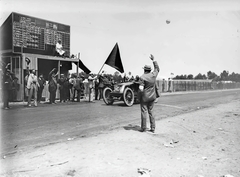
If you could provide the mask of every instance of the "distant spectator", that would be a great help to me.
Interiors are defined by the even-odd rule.
[[[66,76],[65,81],[63,85],[64,88],[66,93],[66,101],[69,101],[70,99],[70,89],[69,78],[67,77]]]
[[[37,102],[38,100],[39,104],[42,99],[42,94],[45,84],[46,86],[46,81],[43,76],[43,74],[40,74],[38,80],[39,85],[37,97]]]
[[[10,70],[7,68],[11,65],[9,64],[11,63],[7,64],[4,71],[2,80],[3,82],[3,90],[2,94],[3,98],[3,107],[4,109],[8,109],[10,108],[9,105],[9,97],[11,93],[12,87],[12,82],[13,82]]]
[[[72,86],[71,92],[72,94],[71,93],[72,97],[71,99],[73,103],[74,102],[76,97],[76,91],[77,93],[76,86],[76,80],[77,76],[74,74],[73,74],[69,81],[71,82],[69,82]]]
[[[100,101],[103,97],[103,93],[104,83],[105,78],[106,79],[103,74],[102,74],[98,76],[99,82],[98,88],[99,94],[99,99]]]
[[[50,100],[50,104],[56,104],[55,99],[56,99],[57,83],[57,78],[56,80],[57,74],[58,76],[57,70],[55,67],[49,74],[48,76],[49,84]]]
[[[83,90],[83,79],[78,76],[75,81],[75,83],[74,87],[77,94],[77,102],[80,102],[81,94],[81,93]]]
[[[36,75],[36,71],[34,70],[33,69],[30,75],[29,74],[27,85],[27,89],[29,90],[28,105],[30,108],[31,106],[31,100],[33,96],[34,102],[34,106],[37,106],[37,91],[39,86],[38,79]]]
[[[93,74],[90,74],[88,78],[89,90],[89,102],[94,102],[93,99],[93,95],[95,91],[94,90],[94,81],[97,77],[95,75],[95,78]]]
[[[18,78],[17,77],[13,77],[14,79],[13,78],[12,91],[12,101],[17,101],[17,94],[19,90],[20,86],[20,84],[18,82]]]
[[[66,86],[67,79],[65,77],[63,73],[62,75],[61,73],[60,78],[58,81],[60,93],[60,104],[62,102],[66,102],[67,98],[67,94],[68,86]]]
[[[165,90],[165,79],[163,79],[162,84],[162,92],[166,91]]]
[[[27,66],[26,74],[24,78],[24,87],[25,97],[24,98],[26,102],[28,99],[29,93],[27,87],[27,83],[30,72],[28,67]]]
[[[172,92],[171,89],[172,82],[171,78],[168,78],[168,92]]]
[[[88,98],[89,92],[88,79],[84,77],[83,79],[84,91],[84,97],[86,100],[87,96]]]
[[[70,93],[69,100],[75,101],[73,100],[76,99],[72,97],[75,97],[74,91],[74,87],[73,86],[75,82],[75,75],[73,74],[70,75],[72,76],[68,79],[69,83],[69,89]]]
[[[131,82],[135,80],[133,75],[129,80]]]
[[[95,79],[94,81],[95,89],[95,100],[98,100],[99,94],[98,95],[99,91],[99,79]]]
[[[131,72],[128,72],[127,78],[127,82],[134,81],[134,77]]]

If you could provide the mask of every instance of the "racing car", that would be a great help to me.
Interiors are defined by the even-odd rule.
[[[139,82],[133,81],[129,81],[131,82],[126,82],[122,83],[114,84],[112,88],[108,87],[105,87],[103,91],[103,99],[107,106],[108,105],[112,105],[114,102],[115,101],[122,101],[124,102],[126,106],[131,106],[135,103],[137,103],[139,102],[138,97]]]

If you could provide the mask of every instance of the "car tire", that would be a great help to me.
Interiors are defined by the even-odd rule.
[[[112,93],[112,89],[108,87],[106,87],[105,89],[104,87],[103,94],[103,101],[104,101],[106,105],[112,105],[114,101],[112,97],[113,96],[110,96],[111,91]]]
[[[134,94],[132,90],[133,89],[127,88],[126,88],[123,93],[123,99],[124,103],[128,106],[132,106],[134,102]]]

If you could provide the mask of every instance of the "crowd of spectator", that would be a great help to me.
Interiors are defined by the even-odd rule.
[[[27,106],[38,106],[38,103],[43,103],[56,104],[57,91],[59,94],[59,103],[70,102],[80,102],[81,99],[86,99],[90,102],[94,102],[94,100],[99,100],[103,99],[103,90],[106,86],[110,87],[117,83],[121,82],[138,81],[140,76],[133,77],[130,72],[119,79],[114,78],[114,76],[110,74],[106,74],[104,71],[100,74],[87,74],[83,72],[78,74],[74,73],[66,75],[64,74],[60,74],[55,67],[49,73],[47,78],[44,78],[41,72],[38,77],[35,70],[31,70],[27,69],[26,75],[24,79],[24,100],[27,101]],[[9,109],[9,101],[17,101],[17,93],[19,90],[20,84],[18,84],[18,78],[13,75],[8,68],[10,64],[8,64],[5,71],[3,75],[4,86],[3,89],[3,95],[4,109]],[[45,96],[43,98],[43,91]]]

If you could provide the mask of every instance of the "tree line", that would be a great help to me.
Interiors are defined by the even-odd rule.
[[[207,79],[215,81],[225,81],[240,82],[240,74],[233,72],[230,74],[229,75],[229,71],[224,70],[224,71],[219,74],[221,75],[217,75],[215,72],[209,71],[208,70],[207,75],[203,74],[200,73],[195,76],[194,76],[191,74],[185,75],[187,74],[183,75],[178,75],[173,78],[173,79],[180,80],[190,80],[194,79],[199,80],[203,80]]]

